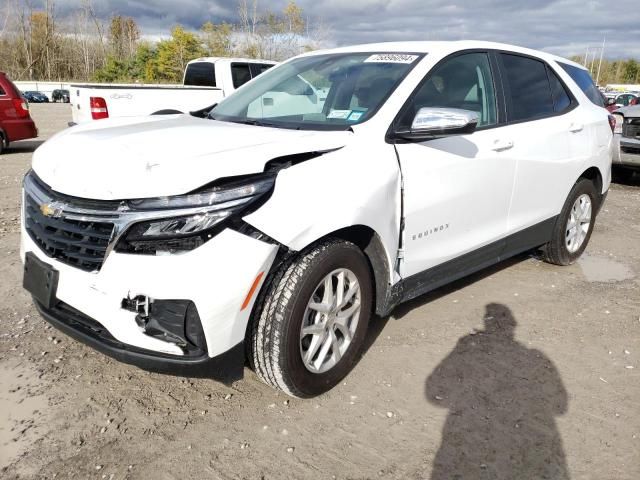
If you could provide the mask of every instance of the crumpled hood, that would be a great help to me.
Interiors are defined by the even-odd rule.
[[[82,198],[109,200],[143,198],[184,194],[222,177],[262,172],[267,161],[280,156],[342,148],[354,133],[347,131],[327,132],[280,129],[230,123],[197,118],[187,115],[160,116],[101,120],[64,130],[43,144],[33,155],[32,167],[38,176],[53,189],[61,193]]]

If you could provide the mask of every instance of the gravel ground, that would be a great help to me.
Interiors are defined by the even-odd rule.
[[[312,400],[294,400],[267,388],[247,369],[244,378],[230,387],[207,379],[189,379],[149,373],[114,361],[53,330],[40,318],[21,287],[22,267],[18,256],[20,180],[29,167],[32,152],[42,141],[64,127],[71,116],[67,105],[34,105],[31,110],[41,132],[41,140],[16,143],[0,160],[0,464],[0,478],[42,478],[117,479],[178,478],[322,478],[607,479],[640,479],[640,179],[613,185],[584,258],[575,265],[563,268],[542,263],[535,255],[524,255],[397,308],[389,318],[374,319],[364,356],[344,383],[326,395]]]

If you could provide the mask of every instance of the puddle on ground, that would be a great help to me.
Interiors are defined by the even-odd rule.
[[[41,383],[36,373],[22,362],[16,362],[8,361],[0,371],[0,471],[15,461],[22,452],[38,438],[36,428],[40,423],[42,416],[47,410],[48,403],[44,395],[33,393]]]
[[[626,265],[608,258],[588,255],[583,255],[577,262],[581,268],[584,275],[589,282],[618,282],[634,278],[632,270]]]

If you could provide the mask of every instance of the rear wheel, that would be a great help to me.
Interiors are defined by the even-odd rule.
[[[295,397],[312,397],[328,391],[345,377],[356,362],[363,344],[372,308],[373,290],[369,263],[359,248],[352,243],[340,240],[329,240],[305,252],[296,260],[284,266],[271,282],[252,330],[248,354],[252,368],[264,382]]]
[[[4,133],[0,133],[0,155],[2,154],[4,150],[8,145],[3,134]]]
[[[599,196],[592,181],[588,179],[580,179],[574,186],[569,195],[561,212],[556,221],[551,240],[544,247],[545,260],[556,265],[568,265],[574,263],[580,256],[586,248],[594,227],[595,217],[598,207]]]

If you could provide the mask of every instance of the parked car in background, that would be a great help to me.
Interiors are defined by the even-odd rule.
[[[640,171],[640,105],[636,104],[616,110],[613,114],[616,122],[614,133],[616,147],[614,153],[613,161],[614,165],[619,166],[618,170],[622,173],[631,173]]]
[[[0,71],[0,154],[8,147],[11,142],[37,137],[38,133],[36,126],[30,116],[28,104],[24,99],[20,92],[6,75],[6,74]]]
[[[117,359],[151,369],[216,376],[232,362],[242,368],[245,357],[262,381],[295,397],[312,397],[339,384],[359,359],[372,315],[388,315],[397,305],[526,250],[541,247],[547,262],[563,266],[575,262],[586,248],[610,185],[613,123],[587,69],[576,63],[547,53],[501,44],[470,41],[382,43],[307,53],[287,61],[255,79],[218,104],[205,118],[185,114],[113,119],[66,129],[38,148],[24,183],[24,211],[21,230],[21,258],[25,262],[24,284],[44,318],[62,331]]]
[[[51,97],[52,102],[56,102],[69,103],[70,101],[70,97],[69,90],[63,89],[55,89],[57,90],[53,90],[52,95],[52,99]]]
[[[26,91],[24,92],[23,93],[23,97],[27,99],[29,103],[47,103],[49,102],[49,98],[44,94],[40,92],[36,91]]]
[[[621,93],[623,94],[607,95],[607,108],[611,113],[619,108],[637,104],[639,98],[637,94],[633,93]]]
[[[184,74],[183,85],[163,86],[123,85],[71,85],[71,98],[73,123],[78,124],[100,119],[172,113],[185,113],[210,107],[217,103],[247,82],[274,66],[276,62],[262,60],[231,58],[206,57],[193,60],[187,64]]]

